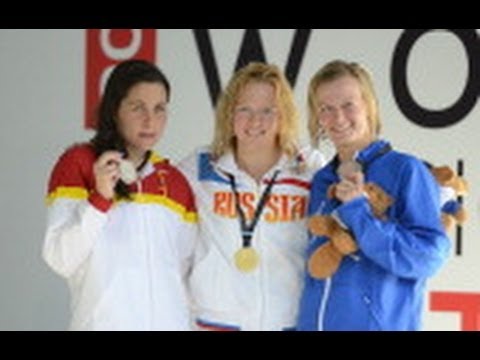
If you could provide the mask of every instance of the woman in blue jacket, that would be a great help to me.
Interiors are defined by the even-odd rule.
[[[298,326],[299,330],[418,330],[421,326],[421,317],[427,279],[436,273],[448,257],[450,244],[441,224],[438,186],[424,163],[415,157],[395,150],[390,143],[379,138],[381,125],[376,98],[370,75],[358,64],[336,60],[327,64],[314,75],[310,83],[308,96],[309,108],[309,129],[312,139],[317,143],[327,138],[333,143],[337,152],[335,158],[315,175],[312,185],[308,215],[332,215],[355,239],[358,251],[343,258],[337,272],[327,279],[316,278],[308,273],[301,301]],[[384,218],[375,218],[362,185],[368,182],[380,186],[393,201]],[[308,256],[329,239],[310,235]],[[326,195],[331,184],[336,184],[333,196]],[[338,170],[349,167],[358,170],[343,172]]]

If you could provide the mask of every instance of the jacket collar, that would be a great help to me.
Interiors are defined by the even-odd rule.
[[[229,150],[229,152],[221,156],[214,164],[217,169],[222,172],[231,174],[236,177],[242,174],[246,175],[246,173],[237,166],[233,152]],[[278,170],[282,171],[294,166],[296,164],[297,158],[289,159],[287,155],[283,154],[282,155],[279,160],[264,176],[266,178],[272,177],[274,173]]]
[[[384,140],[376,140],[363,149],[359,151],[356,155],[354,160],[360,163],[364,167],[364,171],[371,163],[392,149],[390,143]],[[333,159],[329,165],[332,167],[332,170],[335,174],[340,163],[338,153]]]

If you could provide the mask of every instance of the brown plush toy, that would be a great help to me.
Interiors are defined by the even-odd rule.
[[[344,256],[356,252],[358,248],[356,243],[349,232],[342,227],[331,215],[316,215],[309,219],[308,226],[311,233],[317,236],[325,236],[330,239],[318,248],[311,256],[308,262],[308,270],[312,277],[320,279],[324,279],[332,276],[337,270]],[[393,202],[391,198],[384,190],[374,183],[368,183],[364,185],[364,190],[367,195],[372,211],[376,217],[382,218],[387,210]],[[335,184],[329,188],[327,195],[332,198],[335,193]]]
[[[465,209],[458,200],[458,196],[465,196],[468,192],[468,184],[466,180],[458,175],[449,166],[441,166],[439,167],[431,167],[430,170],[441,187],[441,192],[442,222],[446,231],[451,230],[455,225],[464,223],[467,219],[467,213]]]

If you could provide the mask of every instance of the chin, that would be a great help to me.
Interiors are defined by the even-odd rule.
[[[145,144],[141,144],[143,145],[136,145],[134,146],[135,152],[140,153],[146,153],[146,152],[151,150],[152,148],[152,146],[148,146]]]
[[[354,136],[351,135],[353,134],[343,134],[345,135],[334,137],[333,136],[332,140],[335,144],[342,145],[347,145],[352,143],[356,140]]]
[[[155,146],[158,141],[158,139],[154,139],[156,140],[144,140],[140,142],[138,147],[143,150],[145,151],[149,151],[150,150]]]

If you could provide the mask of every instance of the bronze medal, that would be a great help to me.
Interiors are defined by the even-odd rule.
[[[348,175],[352,174],[356,172],[362,172],[362,165],[358,162],[353,160],[349,160],[349,161],[342,162],[339,166],[337,170],[337,173],[341,179],[344,179],[348,177]]]

